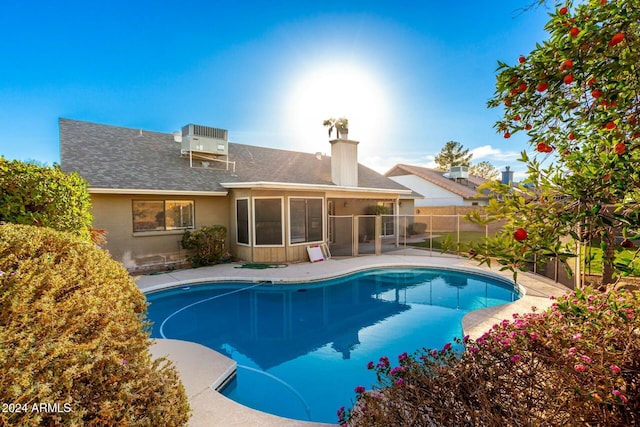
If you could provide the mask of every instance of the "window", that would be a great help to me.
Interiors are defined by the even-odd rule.
[[[323,240],[323,225],[322,220],[323,216],[322,211],[323,204],[322,199],[314,199],[292,198],[289,200],[290,206],[290,243],[295,243],[318,242]]]
[[[236,202],[236,212],[237,242],[243,244],[249,244],[249,214],[248,199],[237,199]]]
[[[283,245],[282,198],[254,198],[255,245]]]
[[[194,202],[185,200],[133,200],[133,232],[177,230],[194,228]]]

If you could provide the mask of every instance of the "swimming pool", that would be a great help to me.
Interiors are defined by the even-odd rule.
[[[521,297],[511,284],[502,280],[477,274],[440,269],[414,268],[395,268],[364,271],[326,281],[300,284],[242,283],[218,283],[171,289],[148,294],[149,318],[154,322],[151,336],[179,339],[200,343],[235,360],[238,364],[237,377],[222,391],[225,395],[247,406],[277,415],[304,420],[333,423],[337,421],[336,410],[342,406],[349,406],[356,386],[363,385],[368,388],[376,382],[375,373],[366,369],[367,363],[386,355],[393,360],[404,351],[411,352],[421,347],[440,348],[454,337],[462,336],[461,318],[470,311],[513,301]]]

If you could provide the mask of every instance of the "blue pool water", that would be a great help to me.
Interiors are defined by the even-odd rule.
[[[186,340],[199,343],[226,355],[238,363],[237,377],[222,391],[225,395],[247,406],[277,415],[304,420],[333,423],[337,422],[336,411],[342,406],[350,407],[356,385],[362,385],[369,389],[376,381],[375,374],[365,368],[368,362],[387,356],[397,364],[397,356],[405,351],[410,353],[422,347],[440,348],[455,337],[462,337],[461,319],[467,312],[516,300],[520,296],[511,283],[484,276],[447,270],[407,268],[366,271],[317,283],[276,285],[268,283],[218,283],[179,288],[148,294],[149,318],[154,322],[152,336]]]

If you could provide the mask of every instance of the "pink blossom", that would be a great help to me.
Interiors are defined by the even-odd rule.
[[[612,365],[608,368],[613,372],[619,374],[621,372],[621,368],[616,365]]]
[[[582,338],[582,334],[578,333],[579,334],[575,334],[572,338],[575,342],[576,341]]]
[[[384,368],[389,366],[389,359],[385,356],[383,356],[379,359],[380,361],[377,365],[378,368]]]
[[[517,354],[510,356],[510,360],[512,363],[516,363],[521,359],[521,355]]]
[[[452,345],[451,343],[446,343],[443,348],[442,350],[443,352],[447,351],[451,349]]]
[[[578,372],[584,372],[586,370],[586,366],[582,364],[578,364],[574,365],[574,370]]]
[[[612,394],[618,397],[623,403],[627,403],[628,399],[627,398],[624,394],[622,394],[620,390],[614,389],[613,391],[612,389]]]
[[[463,338],[463,342],[466,343],[468,342],[470,338],[469,335],[465,335]]]
[[[536,333],[535,332],[531,332],[533,333],[530,333],[530,339],[533,341],[537,340],[537,338],[538,338]]]
[[[364,386],[360,385],[356,387],[354,391],[356,392],[354,393],[360,394],[364,393],[366,389],[365,388]]]
[[[390,375],[394,376],[399,373],[404,372],[405,368],[403,367],[395,367],[390,371]]]
[[[406,360],[408,356],[407,352],[404,352],[398,356],[398,360],[401,361]]]
[[[581,358],[583,360],[587,363],[591,363],[592,361],[592,359],[590,357],[586,355],[582,355]]]
[[[367,365],[367,369],[371,370],[374,369],[374,363],[373,361],[369,361]]]
[[[395,381],[394,385],[397,387],[402,387],[400,386],[404,385],[404,380],[403,378],[399,378],[399,379]]]

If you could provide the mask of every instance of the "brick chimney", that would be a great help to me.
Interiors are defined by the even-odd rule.
[[[360,142],[347,139],[341,134],[338,139],[330,140],[331,146],[331,172],[332,182],[339,186],[358,187],[358,167],[357,146]]]

